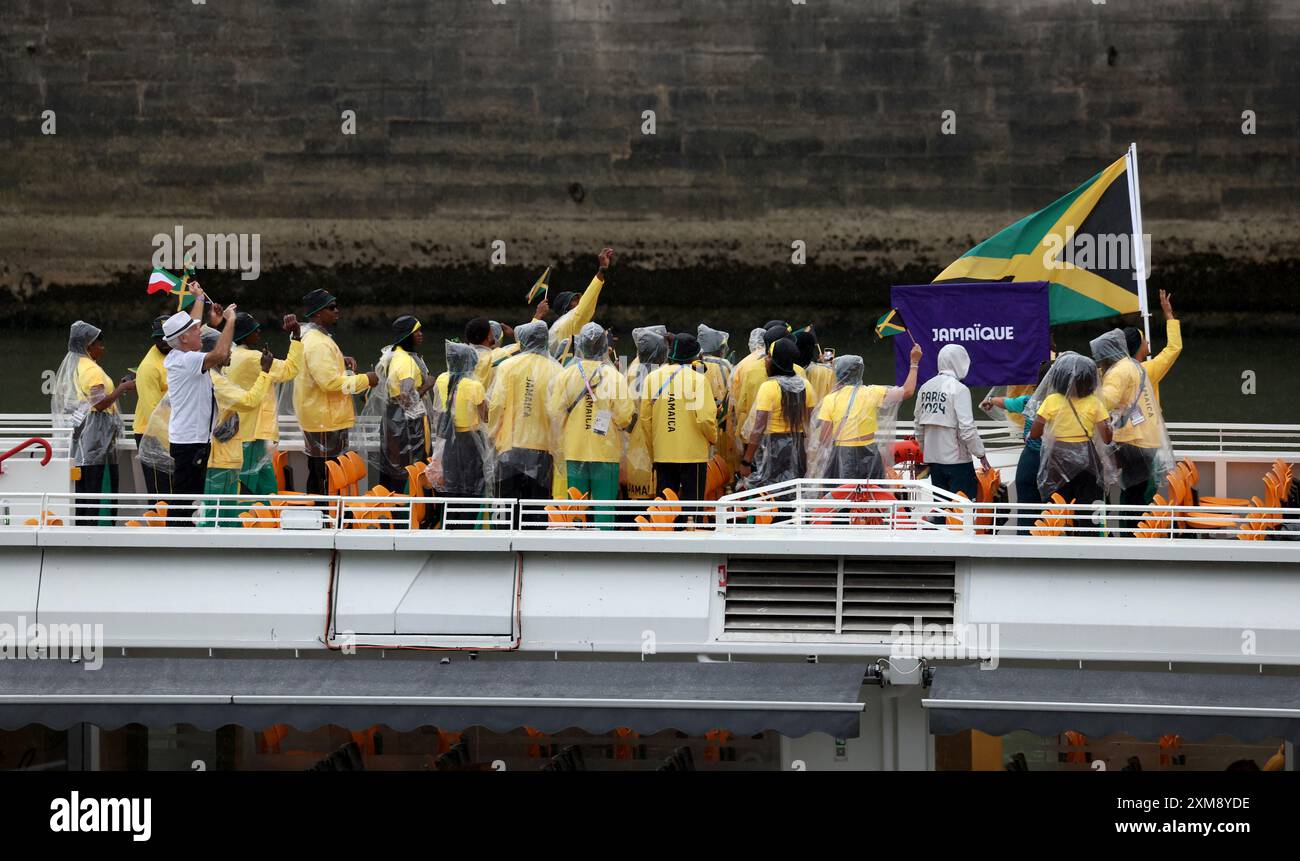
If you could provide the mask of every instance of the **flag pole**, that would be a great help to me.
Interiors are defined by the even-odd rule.
[[[1127,163],[1126,171],[1133,233],[1131,239],[1131,246],[1134,263],[1135,279],[1138,290],[1139,309],[1143,319],[1144,338],[1150,343],[1150,314],[1146,281],[1147,269],[1140,203],[1140,190],[1137,160],[1136,143],[1132,141],[1126,155]]]
[[[187,287],[189,279],[190,263],[190,257],[188,253],[183,256],[183,275],[179,291],[176,295],[178,296],[178,303],[177,312],[183,310],[182,306],[184,298],[189,292]]]

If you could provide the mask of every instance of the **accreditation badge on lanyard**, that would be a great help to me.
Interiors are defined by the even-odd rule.
[[[597,411],[590,427],[592,433],[598,436],[606,436],[610,428],[612,413],[608,410]],[[593,387],[599,383],[601,370],[597,370],[589,381],[587,378],[580,359],[577,366],[587,394],[594,404],[597,400]]]

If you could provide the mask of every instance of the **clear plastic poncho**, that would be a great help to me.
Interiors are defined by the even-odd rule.
[[[481,416],[481,405],[469,396],[471,390],[481,386],[476,376],[479,354],[473,346],[449,341],[444,344],[447,366],[446,398],[440,385],[431,389],[432,407],[430,415],[431,449],[427,474],[431,486],[438,495],[453,497],[484,497],[492,494],[496,485],[496,452]],[[486,393],[482,393],[484,409],[486,404]]]
[[[768,423],[758,438],[752,462],[754,466],[750,475],[743,479],[745,488],[756,488],[807,476],[807,433],[810,423],[807,404],[809,393],[806,382],[802,377],[793,374],[789,376],[779,375],[769,377],[769,381],[775,381],[784,393],[796,393],[802,396],[803,416],[782,417],[790,431],[773,432],[773,426],[776,422],[777,409],[768,413]],[[743,429],[744,439],[753,440],[760,410],[752,409]],[[778,409],[785,411],[782,404]]]
[[[655,494],[651,445],[651,417],[639,415],[629,432],[621,468],[620,480],[628,499],[652,499]],[[633,400],[635,409],[639,410],[644,381],[650,373],[665,362],[668,350],[666,327],[661,325],[634,329],[632,335],[637,352],[637,363],[628,372],[627,377],[629,397]]]
[[[608,360],[608,339],[605,330],[596,323],[587,323],[575,336],[575,359],[552,383],[548,398],[548,408],[559,434],[565,462],[578,461],[620,463],[625,458],[626,438],[625,429],[633,422],[634,404],[629,396],[627,381]]]
[[[519,353],[496,369],[489,394],[489,434],[498,456],[498,473],[503,481],[510,477],[520,476],[551,488],[555,474],[564,475],[564,467],[558,432],[546,408],[546,399],[551,383],[562,372],[562,366],[548,352],[548,325],[543,321],[534,321],[515,328],[516,340],[520,346]]]
[[[401,350],[406,356],[401,356],[394,345],[382,347],[381,356],[374,369],[378,377],[377,385],[367,390],[365,404],[358,415],[356,425],[365,432],[351,440],[352,445],[364,454],[372,474],[378,476],[378,482],[394,493],[407,486],[408,475],[406,467],[426,460],[430,454],[430,419],[432,403],[428,393],[421,394],[419,389],[431,381],[428,368],[421,355],[411,350]],[[392,363],[409,361],[413,363],[419,375],[390,381],[390,375],[397,372]]]
[[[142,464],[158,472],[171,476],[174,472],[174,462],[170,454],[169,426],[171,407],[169,394],[165,394],[151,414],[146,428],[136,430],[142,434],[138,447],[138,458]]]
[[[697,339],[701,352],[701,360],[704,364],[713,389],[714,396],[719,405],[719,420],[721,424],[726,414],[733,365],[724,357],[730,335],[726,332],[714,329],[700,323],[697,328]]]
[[[896,387],[863,385],[864,361],[860,355],[844,355],[836,358],[832,366],[836,383],[813,412],[808,440],[808,477],[843,480],[884,478],[893,466],[897,419],[901,399],[890,401],[890,392]],[[874,417],[864,416],[864,410],[874,410]]]
[[[117,442],[122,433],[123,423],[119,412],[94,410],[95,405],[112,393],[111,382],[105,384],[106,389],[83,393],[81,386],[81,369],[83,360],[92,363],[87,350],[102,334],[101,330],[91,324],[78,320],[70,327],[68,350],[56,374],[51,397],[52,424],[56,428],[68,428],[72,429],[70,453],[75,466],[105,464],[115,456]]]
[[[1114,433],[1115,455],[1119,473],[1119,486],[1124,489],[1153,482],[1158,486],[1164,485],[1166,475],[1174,466],[1173,450],[1155,389],[1141,364],[1130,356],[1123,330],[1113,329],[1090,342],[1090,349],[1099,369],[1100,377],[1099,394],[1109,409]]]
[[[1100,383],[1096,364],[1087,357],[1072,353],[1063,353],[1055,362],[1031,399],[1036,419],[1042,418],[1045,424],[1041,439],[1042,450],[1037,480],[1041,498],[1048,501],[1053,493],[1060,493],[1066,502],[1090,502],[1104,497],[1106,490],[1117,483],[1118,472],[1111,447],[1100,436],[1096,425],[1108,419],[1106,406],[1099,396]]]

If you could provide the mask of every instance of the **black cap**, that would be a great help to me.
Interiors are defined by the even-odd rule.
[[[552,309],[561,315],[567,312],[572,301],[577,295],[575,292],[565,291],[556,295],[555,300],[551,305]]]
[[[778,341],[789,338],[790,334],[788,328],[778,324],[767,328],[763,335],[765,347],[770,350],[771,346]]]
[[[233,342],[237,344],[260,328],[260,325],[252,315],[244,312],[237,312],[234,323]]]
[[[164,338],[163,331],[163,325],[171,315],[165,314],[157,317],[152,321],[150,337],[156,340]]]
[[[816,361],[818,356],[818,345],[815,333],[809,330],[803,330],[791,336],[799,349],[800,363],[806,366]]]
[[[770,355],[774,368],[779,372],[786,374],[792,374],[799,358],[799,348],[792,339],[780,339],[773,344]]]
[[[763,327],[765,330],[770,329],[776,326],[780,326],[788,333],[791,329],[790,325],[785,321],[781,320],[769,320]]]
[[[669,361],[676,362],[687,362],[698,358],[700,354],[700,348],[697,338],[689,333],[678,333],[674,337],[669,356]]]
[[[324,308],[337,299],[334,295],[323,289],[318,288],[310,292],[303,297],[304,316],[308,318]]]
[[[403,341],[420,328],[420,323],[417,318],[411,315],[405,315],[396,319],[392,326],[393,335],[394,339],[392,343],[397,344]]]

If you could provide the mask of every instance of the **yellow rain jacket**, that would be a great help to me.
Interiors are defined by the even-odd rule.
[[[273,386],[270,397],[264,398],[255,413],[251,408],[240,412],[240,439],[243,443],[258,440],[279,441],[278,429],[277,402],[274,385],[296,378],[303,365],[303,346],[301,340],[291,340],[287,357],[283,360],[274,359],[268,375]],[[260,367],[261,351],[236,344],[232,349],[230,365],[225,370],[225,376],[241,388],[250,389],[262,372]]]
[[[362,374],[351,374],[345,370],[342,353],[332,337],[319,329],[312,329],[302,336],[304,368],[295,381],[294,390],[294,407],[302,430],[310,432],[324,432],[351,428],[355,422],[355,411],[352,396],[370,388],[368,378]]]
[[[271,386],[271,374],[261,372],[259,365],[258,375],[250,388],[245,389],[215,369],[208,371],[213,384],[218,414],[217,429],[233,414],[239,416],[241,432],[236,432],[232,438],[223,442],[213,435],[208,464],[208,469],[240,469],[243,463],[243,450],[241,435],[244,416],[255,417]]]
[[[489,397],[489,423],[494,432],[494,443],[498,451],[503,452],[513,448],[524,448],[550,452],[553,447],[550,419],[546,409],[546,400],[551,383],[561,370],[549,356],[532,353],[520,354],[497,367],[494,384]]]
[[[1125,360],[1116,363],[1108,369],[1103,377],[1099,394],[1101,400],[1111,412],[1121,412],[1136,406],[1134,416],[1123,427],[1114,428],[1113,441],[1143,448],[1162,448],[1164,444],[1164,425],[1155,388],[1150,378],[1142,385],[1142,375],[1136,362]],[[1038,414],[1043,416],[1043,409],[1040,405]]]
[[[576,308],[561,315],[554,325],[549,328],[548,344],[554,355],[554,347],[560,342],[572,338],[585,325],[593,320],[601,290],[605,282],[603,274],[597,273],[583,293]],[[562,362],[574,352],[569,344],[557,358]]]
[[[566,461],[618,463],[622,455],[622,432],[631,422],[635,407],[628,394],[627,380],[613,367],[595,360],[577,360],[556,377],[548,398],[548,410],[560,424],[563,455]],[[597,421],[602,413],[608,413],[604,434],[597,433]],[[595,396],[594,401],[587,390],[588,385]]]
[[[143,434],[148,425],[149,418],[167,390],[166,370],[163,364],[164,354],[155,346],[151,346],[147,354],[137,367],[136,376],[136,405],[133,428],[135,434]]]
[[[649,426],[652,462],[669,463],[704,463],[710,459],[709,447],[717,438],[716,407],[712,399],[708,381],[703,374],[677,364],[667,364],[649,374],[645,379],[639,415]]]
[[[1159,391],[1158,384],[1167,374],[1182,351],[1182,345],[1180,322],[1176,319],[1166,320],[1166,333],[1167,343],[1165,348],[1158,354],[1145,360],[1142,365],[1148,376],[1148,384],[1154,391],[1157,404],[1159,403]]]
[[[815,408],[835,385],[834,373],[831,367],[820,363],[814,363],[807,367],[805,377],[808,383],[808,403],[810,408]]]

